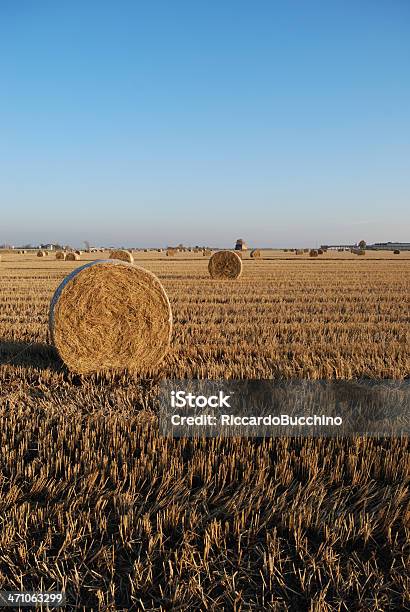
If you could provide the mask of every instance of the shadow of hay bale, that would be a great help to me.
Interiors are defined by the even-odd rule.
[[[4,339],[0,341],[0,365],[8,365],[26,367],[31,367],[43,369],[51,369],[57,372],[64,366],[53,346],[43,343],[17,342]]]

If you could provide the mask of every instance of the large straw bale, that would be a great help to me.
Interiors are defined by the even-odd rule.
[[[66,252],[65,260],[68,261],[76,261],[80,260],[80,256],[75,252],[68,252],[67,254]]]
[[[152,273],[135,265],[119,260],[96,260],[78,268],[66,277],[55,293],[50,306],[50,331],[55,345],[62,359],[70,370],[80,374],[87,374],[95,372],[122,371],[145,373],[151,372],[164,356],[169,348],[172,329],[172,315],[169,301],[165,291],[157,277]]]
[[[57,251],[55,255],[56,260],[65,260],[66,258],[66,253],[62,251]]]
[[[123,249],[119,249],[115,250],[111,250],[109,257],[111,259],[123,261],[130,263],[134,263],[134,259],[133,256],[130,251]]]
[[[218,251],[212,255],[209,261],[208,268],[210,275],[213,279],[235,279],[239,278],[242,272],[242,261],[238,253],[227,250]]]
[[[250,257],[254,259],[262,257],[261,256],[261,251],[258,249],[253,249],[250,253]]]
[[[41,250],[38,250],[37,253],[37,257],[44,257],[45,255],[45,251]]]

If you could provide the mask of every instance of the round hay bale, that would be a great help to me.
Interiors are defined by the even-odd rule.
[[[79,267],[66,277],[56,291],[51,301],[49,323],[52,339],[60,356],[70,370],[80,374],[89,374],[94,372],[129,371],[144,373],[150,372],[164,357],[170,345],[172,329],[172,313],[167,295],[159,280],[153,273],[138,266],[119,260],[97,260]]]
[[[304,250],[302,249],[296,249],[295,254],[298,255],[302,255],[304,254]]]
[[[318,255],[322,255],[324,252],[322,249],[318,249]]]
[[[66,252],[65,260],[68,261],[76,261],[80,260],[80,256],[75,252],[68,252],[67,254]]]
[[[400,254],[400,250],[394,250],[394,254],[396,255]]]
[[[366,251],[364,249],[361,249],[357,250],[356,254],[359,256],[364,256],[366,255]]]
[[[49,251],[45,251],[45,255],[48,256],[49,256]]]
[[[37,253],[37,257],[43,257],[45,256],[45,252],[43,250],[39,250]]]
[[[175,256],[176,252],[176,250],[174,249],[167,249],[166,256]]]
[[[213,279],[224,280],[235,279],[239,278],[242,272],[242,262],[240,257],[237,252],[225,250],[221,251],[218,251],[212,255],[209,261],[208,268],[210,275]]]
[[[258,249],[253,249],[250,253],[250,257],[253,258],[260,258],[261,256],[261,251]]]
[[[66,253],[62,251],[57,251],[55,255],[56,260],[65,260],[66,258]]]
[[[206,257],[210,257],[212,255],[212,251],[209,249],[204,249],[203,252],[203,256]]]
[[[75,250],[75,253],[80,256],[81,256],[82,252],[79,250]]]
[[[309,256],[312,257],[317,257],[318,255],[318,251],[315,249],[311,249],[309,253]]]
[[[117,249],[119,250],[114,250],[110,252],[109,258],[112,259],[123,261],[130,263],[134,263],[134,259],[133,256],[130,251],[123,249]]]

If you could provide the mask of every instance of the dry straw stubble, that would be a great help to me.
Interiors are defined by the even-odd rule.
[[[134,259],[133,256],[130,251],[123,249],[117,249],[119,250],[114,250],[110,252],[109,258],[111,259],[123,261],[130,263],[134,263]]]
[[[169,300],[158,278],[152,273],[135,265],[117,260],[97,260],[75,270],[64,280],[55,293],[50,306],[50,330],[55,345],[62,359],[70,370],[80,374],[89,374],[94,372],[125,371],[144,373],[152,371],[163,358],[169,347],[172,330],[172,315]]]
[[[240,277],[242,273],[242,261],[239,255],[235,252],[227,250],[218,251],[212,255],[209,261],[208,268],[209,274],[213,279],[224,280],[236,279]]]

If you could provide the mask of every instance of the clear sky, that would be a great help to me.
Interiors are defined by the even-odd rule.
[[[410,2],[406,0],[295,0],[125,1],[82,1],[2,0],[0,8],[0,243],[52,241],[145,246],[184,243],[230,246],[239,236],[256,246],[313,246],[324,242],[355,241],[410,240]]]

